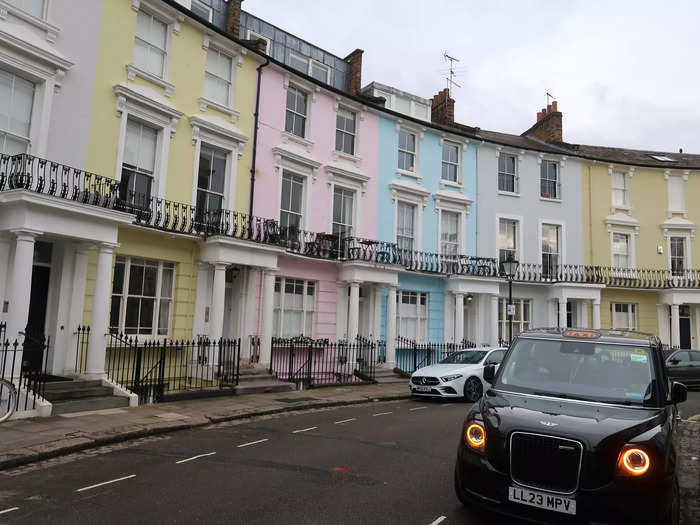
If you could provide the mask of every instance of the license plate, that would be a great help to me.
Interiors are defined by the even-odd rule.
[[[538,492],[519,487],[509,486],[509,500],[518,503],[540,508],[573,515],[576,515],[576,499],[550,494]]]
[[[429,386],[414,386],[414,390],[420,392],[431,392],[432,390],[433,389]]]

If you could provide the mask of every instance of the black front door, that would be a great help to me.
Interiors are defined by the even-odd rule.
[[[48,293],[49,289],[50,267],[41,265],[33,265],[28,322],[25,331],[23,362],[23,371],[28,372],[40,372],[44,361],[44,334],[46,318]]]
[[[691,349],[691,340],[690,317],[680,317],[680,349]]]

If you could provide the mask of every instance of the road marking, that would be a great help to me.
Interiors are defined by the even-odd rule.
[[[249,446],[261,443],[268,441],[268,438],[264,438],[256,441],[250,442],[243,444],[237,446],[237,448],[240,448]]]
[[[176,460],[176,464],[180,464],[184,463],[204,457],[210,456],[216,454],[216,452],[209,452],[211,453],[207,453],[198,455],[185,459],[177,461]]]
[[[313,427],[306,428],[304,429],[294,430],[293,433],[300,433],[309,431],[319,428],[315,426]]]
[[[127,476],[108,481],[89,486],[81,488],[76,490],[76,492],[80,492],[88,490],[102,486],[114,483],[135,477],[135,473],[131,475]]]
[[[340,424],[349,422],[354,421],[357,419],[355,418],[350,418],[348,419],[342,420],[334,422],[334,424]]]
[[[383,415],[387,415],[392,413],[394,412],[388,411],[390,412],[385,412],[377,413],[373,414],[373,417],[381,416]]]
[[[426,406],[422,406],[420,407],[410,408],[409,411],[413,411],[425,409],[427,408]]]
[[[429,524],[430,525],[437,525],[446,519],[446,516],[441,516],[439,517]]]
[[[19,507],[14,507],[10,508],[0,511],[0,515],[8,513],[14,511],[19,510]]]

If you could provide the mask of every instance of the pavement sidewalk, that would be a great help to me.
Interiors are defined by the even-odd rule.
[[[213,397],[141,406],[61,415],[49,417],[14,420],[0,424],[0,470],[9,468],[77,451],[135,438],[202,426],[231,420],[290,411],[403,399],[410,397],[406,383],[396,383],[322,388],[300,391]]]

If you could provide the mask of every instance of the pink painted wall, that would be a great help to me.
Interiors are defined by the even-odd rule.
[[[284,131],[286,104],[286,89],[284,85],[284,75],[271,65],[263,70],[262,79],[254,206],[253,215],[277,219],[279,215],[279,190],[282,174],[275,169],[275,160],[272,150],[275,146],[282,145],[304,151],[305,155],[322,164],[316,171],[316,182],[310,183],[311,197],[310,210],[305,210],[307,229],[314,232],[329,232],[332,198],[327,172],[325,166],[330,163],[348,165],[360,170],[370,178],[364,194],[359,193],[357,201],[359,221],[356,235],[376,239],[378,150],[378,116],[368,111],[363,111],[363,118],[356,121],[357,133],[356,155],[362,159],[358,165],[344,159],[334,159],[336,114],[334,105],[338,102],[335,94],[322,90],[315,93],[315,102],[309,94],[310,116],[310,128],[306,138],[313,142],[309,152],[296,142],[285,142]],[[290,81],[294,80],[294,75],[290,73]]]

